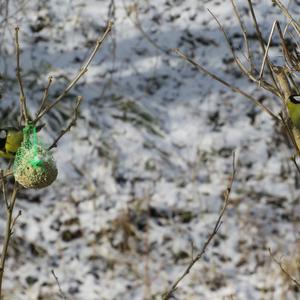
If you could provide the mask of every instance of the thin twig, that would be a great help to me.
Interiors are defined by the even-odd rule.
[[[276,259],[270,248],[268,249],[270,256],[275,263],[279,266],[281,270],[289,279],[290,280],[297,286],[300,287],[300,282],[296,279],[285,269],[280,261]]]
[[[280,118],[267,107],[256,99],[242,90],[232,85],[208,70],[202,66],[192,59],[188,57],[182,52],[178,49],[173,50],[183,59],[188,62],[194,66],[199,70],[205,74],[209,76],[215,80],[218,81],[231,90],[236,93],[238,93],[244,96],[249,99],[257,106],[270,115],[274,120],[279,121],[280,121]]]
[[[52,83],[53,79],[53,77],[51,76],[49,76],[47,85],[44,91],[43,96],[40,107],[36,114],[36,118],[41,113],[42,109],[44,109],[46,103],[48,99],[49,91],[49,89]]]
[[[6,181],[4,175],[4,170],[1,169],[0,172],[0,178],[2,182],[2,192],[6,208],[7,210],[9,206],[8,203],[7,196]]]
[[[3,25],[4,23],[8,23],[8,20],[14,16],[15,16],[21,11],[25,9],[27,4],[28,4],[32,1],[30,0],[26,0],[28,1],[22,1],[21,5],[14,11],[12,13],[8,14],[6,12],[5,16],[6,15],[0,22],[0,25]],[[6,3],[7,5],[9,1],[6,1]]]
[[[19,209],[18,213],[14,218],[12,222],[11,229],[13,230],[14,227],[18,219],[22,214],[22,211],[20,210]]]
[[[264,88],[272,93],[277,96],[280,96],[277,86],[269,83],[264,80],[260,79],[261,80],[256,79],[244,66],[236,55],[234,49],[226,32],[222,25],[215,15],[208,9],[208,11],[218,24],[219,28],[223,34],[226,41],[229,49],[231,52],[233,57],[236,64],[244,75],[254,82],[258,83],[259,84]]]
[[[261,69],[260,71],[258,80],[261,80],[262,79],[265,63],[267,59],[269,49],[272,39],[274,33],[275,27],[278,22],[276,19],[273,23],[269,37],[266,49],[264,54],[263,61],[262,66],[261,64]]]
[[[8,207],[6,209],[6,226],[3,245],[2,247],[2,251],[0,261],[0,298],[1,300],[2,292],[2,287],[3,277],[5,266],[5,262],[7,257],[7,253],[8,247],[12,233],[13,215],[13,210],[15,205],[17,194],[18,188],[18,184],[19,183],[15,182],[14,185],[10,200],[8,203]]]
[[[150,205],[151,197],[149,191],[147,191],[146,194],[146,215],[144,235],[144,258],[145,256],[144,263],[144,293],[143,300],[150,300],[151,298],[151,280],[149,272],[150,252],[149,233],[149,229],[150,209]]]
[[[13,176],[13,171],[12,169],[8,169],[6,170],[2,170],[3,172],[3,176],[0,176],[0,182],[4,180],[6,177]]]
[[[257,22],[256,16],[253,8],[252,1],[250,0],[248,0],[248,3],[253,21],[257,35],[258,40],[261,46],[264,55],[266,51],[264,42],[261,31],[260,32],[259,26]],[[272,64],[271,63],[267,56],[266,58],[267,64],[272,80],[278,91],[279,91],[276,81],[274,77]]]
[[[285,36],[290,25],[291,25],[291,21],[287,22],[287,24],[285,26],[284,30],[283,31],[283,35]],[[291,38],[294,39],[294,37]],[[298,44],[297,45],[298,47]]]
[[[291,159],[295,166],[297,170],[298,174],[300,174],[300,168],[296,160],[296,155],[293,155],[291,158]]]
[[[295,90],[298,96],[300,94],[300,90],[298,86],[293,77],[293,74],[289,73],[288,72],[287,76],[292,85]]]
[[[207,247],[218,232],[222,224],[222,218],[228,206],[233,183],[235,178],[236,172],[235,153],[233,153],[232,172],[232,174],[227,187],[224,193],[224,202],[223,207],[216,222],[212,232],[209,235],[208,239],[207,239],[199,253],[193,258],[181,276],[173,283],[171,287],[162,297],[163,300],[166,300],[170,298],[177,288],[178,284],[187,276],[194,265],[194,264],[200,260],[206,251]]]
[[[286,63],[286,65],[292,75],[299,77],[295,73],[295,71],[299,71],[299,55],[297,54],[297,50],[294,50],[294,53],[292,48],[291,51],[287,45],[286,46],[286,41],[284,37],[288,28],[289,23],[288,23],[285,28],[283,33],[282,31],[279,22],[277,22],[277,27],[279,35],[281,42],[284,59]],[[290,35],[294,42],[297,46],[298,49],[299,45],[292,32],[288,30],[288,34]],[[293,83],[295,87],[297,86]],[[292,76],[289,77],[292,78]]]
[[[170,49],[166,49],[161,46],[154,41],[145,31],[143,28],[141,23],[139,19],[138,8],[138,4],[136,3],[134,4],[135,18],[134,20],[131,18],[130,13],[124,1],[124,0],[123,1],[123,6],[128,18],[140,32],[151,45],[158,50],[164,53],[165,54],[170,55]]]
[[[276,19],[273,23],[267,46],[263,60],[263,61],[260,72],[259,79],[261,79],[263,74],[265,63],[268,57],[268,53],[272,38],[272,37],[274,33],[276,27],[281,41],[281,42],[283,54],[288,69],[290,70],[290,66],[288,64],[288,59],[293,68],[293,63],[294,61],[286,45],[283,33],[282,32],[279,22]],[[280,96],[283,101],[286,96],[286,91],[282,90],[281,82],[280,81],[278,77],[278,70],[284,70],[284,68],[279,68],[275,66],[271,66],[277,80],[278,85],[280,93],[279,97]],[[285,71],[285,77],[288,76],[294,86],[297,91],[299,89],[298,88],[291,74],[290,74]]]
[[[54,141],[50,147],[47,149],[50,150],[53,148],[57,147],[57,144],[60,139],[69,131],[70,131],[71,127],[75,126],[77,118],[78,118],[79,107],[83,98],[82,96],[78,96],[76,102],[73,112],[73,116],[69,124],[66,128],[62,130],[58,136]]]
[[[106,38],[110,32],[112,28],[112,23],[110,20],[102,37],[98,39],[94,48],[91,54],[79,72],[63,91],[53,102],[45,107],[35,119],[33,122],[36,123],[41,118],[49,111],[68,94],[68,93],[75,85],[78,81],[88,70],[88,68],[90,64],[94,58],[97,52]]]
[[[292,25],[299,35],[300,35],[300,26],[296,20],[291,16],[288,10],[282,3],[280,0],[272,0],[273,3],[279,7],[282,12],[287,18],[288,20]]]
[[[21,75],[20,60],[20,55],[19,36],[19,29],[18,25],[15,29],[15,40],[16,56],[16,60],[17,64],[16,69],[16,75],[19,86],[20,94],[19,98],[20,104],[20,115],[21,113],[20,122],[20,126],[21,124],[24,120],[26,125],[28,122],[28,115],[26,103],[26,97],[24,91],[22,79]]]
[[[289,25],[291,24],[289,23],[288,23],[285,28],[283,33],[284,37],[286,33],[286,30],[291,38],[295,44],[298,49],[300,48],[300,45],[298,41],[297,40],[297,39],[292,31],[287,31]]]
[[[241,28],[243,34],[244,40],[246,47],[247,55],[247,59],[250,65],[250,73],[252,73],[256,70],[255,69],[253,62],[253,56],[250,48],[248,39],[247,34],[246,28],[242,20],[237,7],[235,0],[231,0],[231,1],[233,8],[235,14]]]
[[[51,270],[51,272],[56,282],[59,289],[59,293],[62,298],[62,299],[67,300],[67,297],[62,290],[61,286],[59,282],[59,280],[54,271],[55,270]]]
[[[101,100],[107,89],[108,89],[112,86],[114,78],[114,74],[116,71],[116,57],[117,47],[116,32],[112,30],[111,35],[111,53],[112,59],[111,64],[111,68],[109,72],[109,77],[108,79],[103,86],[102,90],[99,97],[99,101]],[[113,21],[114,23],[116,20],[116,7],[115,0],[110,0],[110,2],[108,8],[108,19]]]

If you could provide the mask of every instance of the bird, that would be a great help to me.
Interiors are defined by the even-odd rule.
[[[9,159],[14,158],[17,151],[21,145],[23,140],[23,130],[25,126],[20,126],[22,127],[10,127],[0,128],[0,157],[7,158]],[[43,124],[36,127],[36,130],[39,131],[43,128],[45,124]]]
[[[289,116],[292,122],[293,126],[299,130],[300,130],[300,95],[290,95],[288,98],[287,103],[286,101]]]

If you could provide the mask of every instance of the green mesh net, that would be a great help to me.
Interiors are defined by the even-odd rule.
[[[23,130],[23,141],[21,146],[17,151],[13,167],[15,179],[23,186],[26,188],[41,188],[45,187],[49,185],[56,179],[57,175],[57,171],[56,164],[51,152],[43,144],[37,137],[36,127],[32,124],[28,124]]]

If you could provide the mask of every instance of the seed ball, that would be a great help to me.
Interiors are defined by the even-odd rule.
[[[14,170],[14,176],[16,181],[26,188],[40,189],[48,186],[52,184],[56,178],[58,173],[55,161],[50,151],[41,145],[36,145],[36,147],[27,147],[22,145],[17,152],[13,170]],[[32,162],[37,160],[41,163],[35,166]]]

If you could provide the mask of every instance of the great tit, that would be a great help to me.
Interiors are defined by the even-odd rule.
[[[24,126],[19,128],[15,127],[12,127],[0,128],[0,157],[9,158],[14,158],[15,155],[23,140],[23,132]],[[45,124],[36,127],[37,131],[39,131],[43,128]]]
[[[296,127],[299,131],[300,129],[300,95],[293,95],[289,96],[289,97],[287,102],[286,102],[289,115],[294,127]]]

